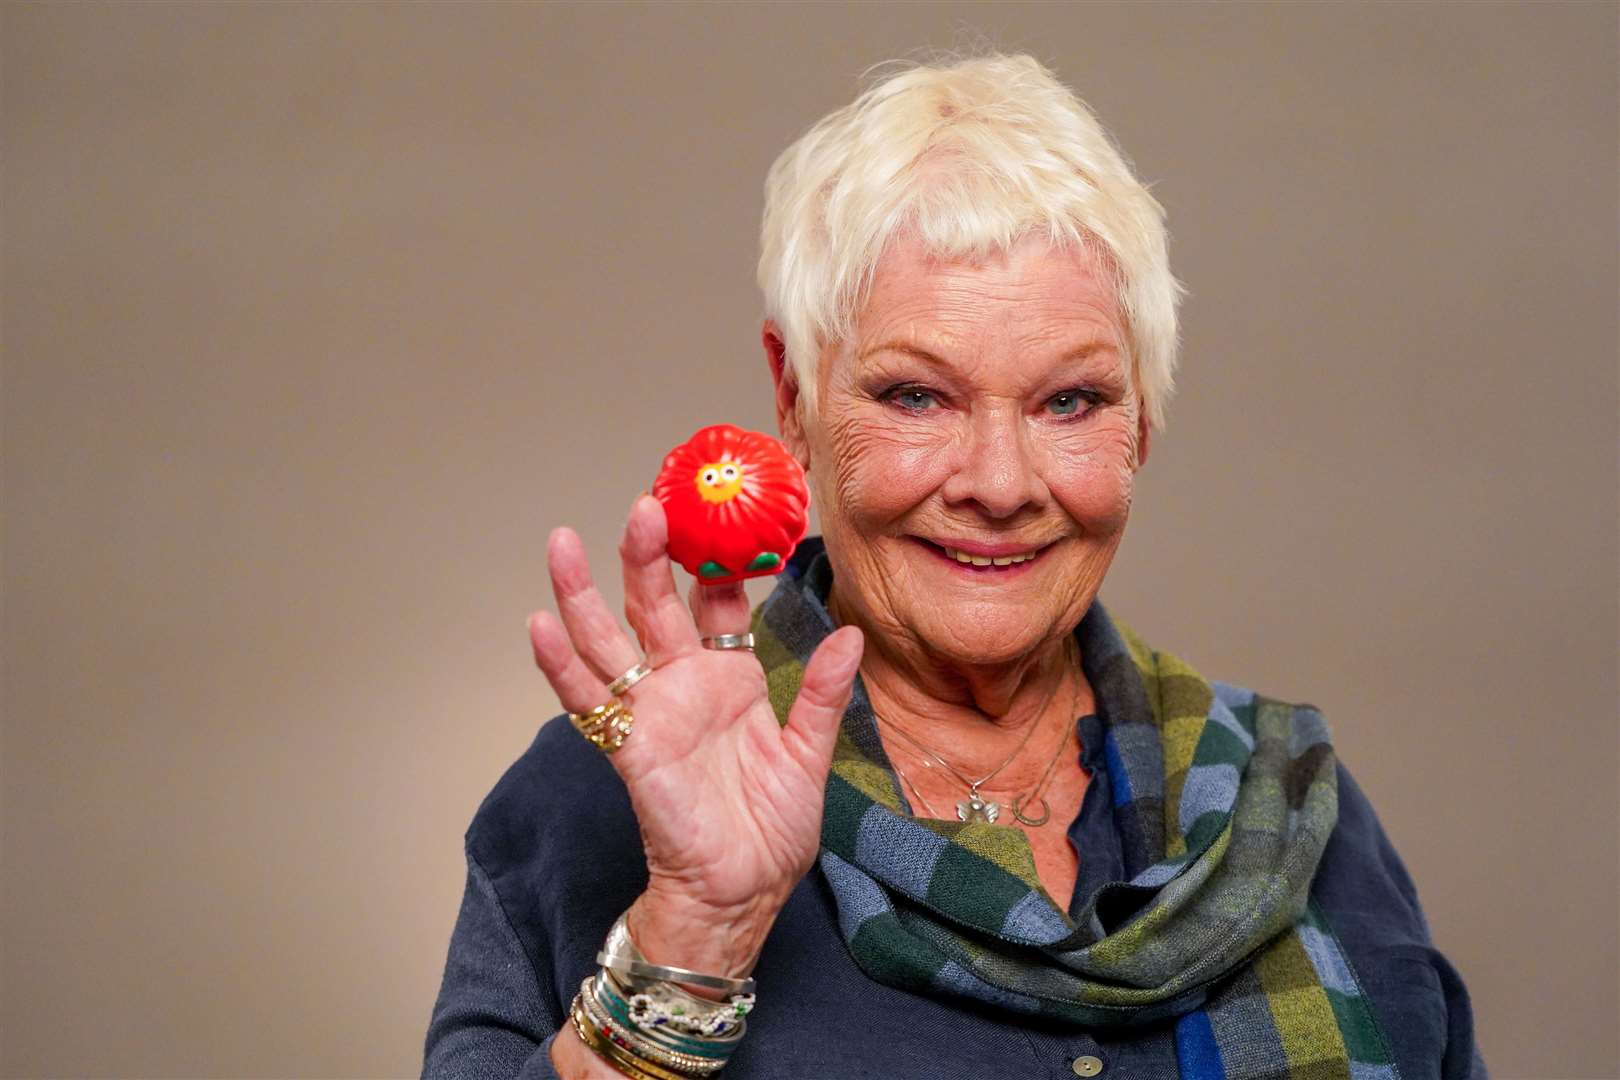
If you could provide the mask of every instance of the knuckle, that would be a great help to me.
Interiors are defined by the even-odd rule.
[[[591,619],[595,612],[602,604],[601,595],[592,583],[576,590],[560,598],[560,603],[580,618]]]
[[[662,618],[678,619],[682,616],[683,612],[678,599],[672,593],[658,597],[652,606],[652,610]]]
[[[829,710],[835,707],[837,703],[834,690],[818,682],[806,682],[801,687],[799,696],[801,701],[813,708],[820,710]]]

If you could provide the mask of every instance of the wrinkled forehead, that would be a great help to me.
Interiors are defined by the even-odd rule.
[[[1128,369],[1130,345],[1112,260],[1092,247],[1054,246],[1043,237],[1030,236],[1007,250],[957,256],[933,254],[912,238],[894,244],[877,263],[864,299],[855,313],[852,335],[825,358],[846,368],[895,345],[950,360],[982,356],[987,349],[1037,360],[1070,357],[1083,350],[1101,363],[1109,361]]]

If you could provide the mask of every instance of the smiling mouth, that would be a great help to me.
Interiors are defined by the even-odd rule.
[[[1025,569],[1044,555],[1051,545],[1047,545],[1034,551],[1021,554],[1004,556],[990,556],[976,555],[926,540],[920,537],[910,536],[913,540],[939,558],[967,571],[983,573],[1002,573],[1015,572]]]

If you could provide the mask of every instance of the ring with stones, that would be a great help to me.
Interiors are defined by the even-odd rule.
[[[633,716],[623,702],[616,698],[609,703],[592,709],[584,714],[568,713],[570,721],[585,737],[606,754],[611,754],[620,748],[633,731]]]

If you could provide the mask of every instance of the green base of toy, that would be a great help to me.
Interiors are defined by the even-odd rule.
[[[736,572],[713,560],[702,563],[698,568],[697,577],[706,584],[721,584],[779,572],[783,564],[783,559],[778,553],[764,552],[755,556],[743,571]]]

